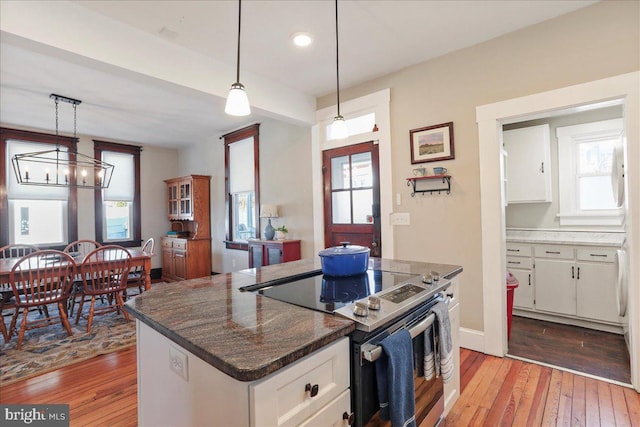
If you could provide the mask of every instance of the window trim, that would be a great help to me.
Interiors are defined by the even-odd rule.
[[[561,226],[587,226],[596,225],[614,227],[620,227],[624,222],[624,211],[622,207],[612,209],[582,210],[578,208],[577,192],[579,191],[577,169],[577,150],[578,144],[602,139],[619,137],[621,141],[624,135],[624,124],[622,118],[612,119],[560,127],[556,129],[558,148],[559,191],[558,218]]]
[[[67,148],[70,158],[74,161],[77,150],[77,138],[10,128],[0,127],[0,170],[9,171],[10,165],[6,164],[7,140],[19,140],[46,144],[57,145]],[[0,247],[9,244],[9,230],[10,226],[9,221],[9,212],[7,188],[7,174],[0,173]],[[67,237],[69,243],[78,240],[78,229],[77,208],[78,204],[76,187],[70,186],[67,202]],[[57,245],[48,246],[46,245],[38,245],[42,249],[55,249],[62,250],[66,245],[61,246]]]
[[[95,231],[96,241],[102,244],[114,244],[126,247],[137,247],[142,244],[141,229],[141,190],[140,155],[142,147],[130,145],[109,142],[94,139],[94,157],[101,160],[103,151],[110,151],[130,154],[134,155],[134,198],[132,212],[132,219],[133,227],[131,240],[115,241],[110,240],[106,243],[104,240],[103,226],[104,212],[102,196],[102,189],[96,189],[94,194],[95,216]],[[118,173],[115,169],[113,173]]]
[[[219,137],[224,140],[225,160],[225,209],[226,213],[225,220],[225,224],[226,236],[224,241],[226,249],[232,249],[248,251],[248,242],[233,240],[231,225],[233,222],[233,215],[230,190],[230,169],[229,146],[235,142],[249,138],[253,138],[254,156],[254,191],[255,195],[254,200],[254,217],[259,219],[260,194],[259,173],[259,131],[260,123],[257,123],[232,132]],[[258,226],[256,230],[256,238],[260,238],[260,227],[258,221]]]

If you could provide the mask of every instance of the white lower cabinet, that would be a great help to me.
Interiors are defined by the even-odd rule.
[[[454,356],[454,373],[450,381],[444,384],[445,410],[445,417],[460,396],[460,345],[459,338],[460,316],[459,291],[459,276],[452,278],[452,284],[446,293],[451,295],[451,299],[449,305],[449,314],[451,329],[452,345],[452,349]]]
[[[577,287],[577,316],[611,322],[620,322],[617,309],[616,301],[617,297],[615,289],[615,280],[617,273],[615,264],[595,263],[577,263],[576,279]]]
[[[576,315],[576,292],[575,271],[575,263],[571,260],[539,259],[536,258],[535,263],[536,282],[535,299],[535,309],[556,313],[571,315]]]
[[[142,427],[148,426],[179,427],[217,425],[228,427],[248,427],[296,425],[319,426],[347,426],[342,414],[351,414],[350,397],[349,338],[344,337],[327,346],[260,380],[249,382],[241,382],[223,373],[140,321],[136,321],[137,329],[138,373],[138,424]]]

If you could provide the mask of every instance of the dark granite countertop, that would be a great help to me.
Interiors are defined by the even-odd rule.
[[[163,283],[127,302],[124,308],[136,318],[219,370],[240,381],[251,381],[259,379],[338,339],[351,333],[355,327],[353,322],[341,317],[314,311],[271,299],[249,292],[240,291],[241,287],[321,270],[320,258],[312,260],[302,260],[260,268],[171,283]],[[370,268],[416,274],[424,274],[437,270],[442,277],[451,277],[463,270],[458,266],[399,261],[370,258]]]

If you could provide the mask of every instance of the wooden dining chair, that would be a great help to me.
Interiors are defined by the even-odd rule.
[[[4,310],[9,310],[15,308],[12,290],[10,283],[0,283],[0,291],[1,295],[0,304],[0,330],[6,343],[10,340],[4,321]],[[0,258],[20,258],[26,255],[39,250],[39,248],[33,245],[23,244],[11,244],[1,247],[0,248]]]
[[[82,278],[82,291],[86,297],[90,297],[90,305],[89,312],[84,316],[83,311],[85,298],[80,299],[78,310],[75,323],[77,324],[82,316],[87,319],[87,332],[90,332],[94,316],[115,311],[119,313],[122,312],[127,322],[129,321],[129,315],[123,308],[124,304],[123,295],[126,290],[127,279],[131,263],[131,255],[127,249],[116,245],[106,245],[98,248],[88,254],[78,268],[79,273]],[[100,297],[106,297],[101,305],[96,306],[96,300]]]
[[[130,271],[127,282],[127,289],[125,293],[125,299],[129,297],[129,289],[137,287],[140,295],[145,289],[145,273],[143,266],[133,266]],[[149,238],[142,247],[141,250],[148,255],[152,256],[154,252],[155,242],[154,238]]]
[[[102,245],[96,241],[88,239],[84,239],[75,241],[67,245],[63,250],[65,252],[70,254],[75,259],[77,263],[81,263],[86,255],[87,255]],[[83,299],[84,297],[81,292],[82,288],[82,280],[79,274],[75,278],[71,291],[71,295],[69,299],[68,308],[69,315],[73,317],[74,308],[76,303],[76,299],[79,294]]]
[[[72,257],[63,252],[55,250],[34,251],[18,260],[11,270],[9,278],[15,301],[15,310],[8,333],[10,339],[15,329],[18,317],[22,310],[22,318],[18,335],[17,349],[20,349],[26,331],[37,328],[51,325],[56,319],[60,320],[68,335],[73,335],[66,313],[66,305],[75,273],[76,265]],[[45,317],[41,319],[30,320],[28,314],[31,307],[42,307]],[[47,308],[48,304],[58,304],[58,316],[50,316]]]

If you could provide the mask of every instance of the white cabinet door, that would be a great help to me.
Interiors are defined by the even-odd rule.
[[[459,329],[460,305],[457,299],[450,305],[449,312],[449,316],[451,328],[452,348],[454,356],[454,373],[450,381],[444,384],[445,406],[445,416],[453,406],[457,400],[460,394],[460,356]]]
[[[532,270],[526,270],[508,269],[515,276],[519,283],[519,285],[514,292],[514,307],[519,308],[534,309],[534,298],[532,278]]]
[[[577,315],[583,317],[591,319],[613,322],[620,322],[617,312],[616,299],[616,287],[617,273],[615,264],[611,263],[577,263],[576,275],[577,285]]]
[[[507,153],[506,183],[507,191],[507,203],[552,202],[551,189],[550,148],[549,126],[545,125],[535,126],[505,131],[503,133],[504,148]]]
[[[575,265],[574,261],[566,260],[540,259],[536,259],[535,264],[535,305],[536,309],[551,312],[572,315],[576,315],[576,294]]]

